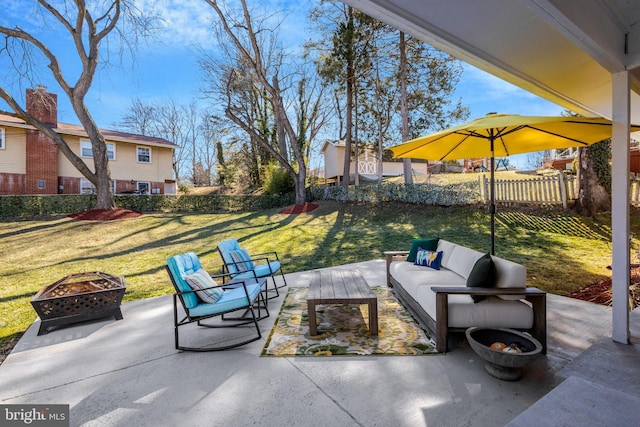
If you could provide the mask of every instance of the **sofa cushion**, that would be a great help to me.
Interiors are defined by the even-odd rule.
[[[505,327],[519,329],[529,329],[533,327],[533,310],[531,306],[521,301],[507,301],[491,296],[478,303],[471,303],[469,298],[464,299],[462,294],[461,295],[449,296],[448,314],[449,318],[449,327],[458,328],[465,328],[472,326],[495,328]]]
[[[455,328],[467,328],[473,326],[498,328],[505,327],[519,329],[530,329],[533,325],[533,310],[529,304],[521,301],[507,301],[491,296],[478,303],[474,303],[469,295],[448,295],[448,326]],[[435,320],[436,314],[436,293],[432,291],[430,285],[420,285],[412,296],[421,307]],[[436,285],[440,287],[449,285]]]
[[[449,268],[449,264],[453,250],[457,245],[451,242],[441,239],[439,239],[436,251],[443,251],[443,257],[440,265]]]
[[[191,288],[185,279],[185,277],[192,274],[202,267],[201,263],[197,255],[193,252],[188,252],[167,258],[167,265],[180,292],[186,292],[183,296],[183,300],[185,304],[186,308],[191,308],[198,304],[199,302],[197,295],[193,292],[189,292]]]
[[[439,238],[425,238],[427,239],[419,238],[413,238],[412,243],[407,259],[408,262],[415,262],[416,257],[419,247],[426,250],[435,251],[437,248]]]
[[[414,264],[419,266],[423,266],[431,268],[439,271],[443,252],[441,251],[432,251],[419,248],[416,257]]]
[[[450,255],[447,259],[447,264],[444,263],[444,258],[447,257],[447,253],[446,249],[443,249],[443,261],[442,265],[453,271],[464,278],[466,280],[469,276],[478,259],[482,257],[484,254],[469,248],[458,245],[454,245],[449,250]]]
[[[477,260],[467,279],[466,286],[469,287],[477,287],[490,288],[495,286],[496,279],[495,266],[491,256],[488,252]],[[476,303],[485,299],[485,296],[475,295],[471,295],[471,297]]]
[[[526,269],[524,265],[516,263],[512,261],[494,256],[492,258],[496,268],[496,288],[526,288]],[[498,297],[504,300],[517,300],[525,298],[525,295],[502,295]]]
[[[188,313],[192,316],[200,316],[216,314],[225,312],[245,307],[248,305],[247,297],[247,293],[249,294],[250,301],[254,302],[258,296],[261,290],[261,286],[259,283],[247,284],[246,287],[247,291],[242,286],[226,290],[220,298],[215,304],[207,304],[201,303],[190,309]]]
[[[465,279],[453,272],[445,268],[438,270],[427,268],[402,261],[397,261],[390,264],[389,270],[392,277],[399,282],[406,292],[412,295],[416,292],[417,287],[421,285],[436,286],[465,286]],[[428,312],[435,315],[435,312]]]

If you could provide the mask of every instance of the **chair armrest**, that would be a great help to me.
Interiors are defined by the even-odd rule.
[[[267,252],[255,254],[250,254],[253,260],[254,255],[255,256],[260,256],[272,254],[275,255],[275,256],[278,261],[278,255],[276,251],[269,251]]]
[[[252,263],[253,262],[257,261],[266,260],[267,264],[268,263],[270,262],[269,257],[265,256],[253,256],[252,254],[251,259]],[[262,254],[257,254],[260,255],[264,255]]]
[[[409,251],[401,250],[403,251],[385,251],[383,252],[387,261],[387,268],[390,263],[394,261],[405,260],[409,253]]]
[[[395,251],[385,251],[383,252],[385,256],[389,256],[408,255],[409,253],[409,251],[405,250],[397,250]]]
[[[440,293],[462,295],[482,295],[486,296],[497,295],[539,295],[546,294],[545,292],[535,287],[515,288],[493,288],[471,287],[432,287],[431,290],[436,293]]]
[[[238,274],[240,274],[244,272],[251,271],[253,274],[255,279],[257,280],[257,276],[255,273],[255,269],[247,269],[244,271],[234,273],[230,273],[229,270],[229,265],[245,264],[245,261],[241,261],[237,262],[226,262],[223,266],[223,273],[219,275],[212,275],[212,277],[223,276],[227,276],[232,277]],[[253,262],[254,260],[255,259],[250,260]],[[259,258],[257,259],[261,259],[263,258]]]
[[[175,294],[178,295],[183,295],[187,294],[194,293],[204,290],[219,288],[222,288],[226,286],[225,284],[218,284],[214,286],[205,287],[200,289],[192,289],[184,291],[176,291]],[[236,282],[240,284],[240,281]]]
[[[175,293],[175,295],[182,295],[199,292],[203,290],[219,288],[222,288],[222,290],[238,288],[240,285],[243,288],[248,300],[250,300],[249,293],[247,287],[247,279],[242,279],[240,280],[233,280],[229,282],[199,289],[193,289],[185,291],[180,291]],[[248,279],[258,285],[259,283],[261,288],[265,280],[257,279]],[[220,274],[218,275],[212,275],[212,277],[225,276],[230,274]]]
[[[406,257],[409,253],[409,251],[403,250],[401,251],[384,251],[384,253],[386,260],[387,285],[387,287],[392,287],[390,280],[390,273],[389,269],[392,262],[398,260],[398,261],[403,259],[395,259],[397,258]]]
[[[213,279],[222,278],[223,280],[224,281],[226,277],[232,278],[234,274],[231,273],[227,271],[228,272],[224,272],[225,265],[223,264],[221,267],[223,271],[222,273],[210,274],[208,275]]]

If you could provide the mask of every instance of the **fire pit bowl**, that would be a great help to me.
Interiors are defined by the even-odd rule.
[[[509,381],[518,381],[522,376],[522,368],[530,364],[541,354],[542,346],[539,341],[528,335],[515,330],[503,328],[483,328],[473,327],[466,330],[465,334],[472,349],[486,361],[485,370],[492,376],[499,379]],[[512,346],[508,351],[504,349]]]
[[[124,278],[101,272],[85,272],[69,275],[50,285],[44,287],[32,298],[31,303],[41,320],[38,335],[47,334],[50,328],[100,318],[113,316],[117,320],[123,319],[120,306],[126,288]]]

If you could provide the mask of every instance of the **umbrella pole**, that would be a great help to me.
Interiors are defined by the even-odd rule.
[[[495,169],[494,162],[494,140],[493,129],[491,129],[490,134],[490,148],[491,152],[490,167],[490,204],[489,208],[490,214],[490,219],[491,247],[491,255],[495,255],[495,214],[496,210],[495,205],[495,192],[494,169]]]

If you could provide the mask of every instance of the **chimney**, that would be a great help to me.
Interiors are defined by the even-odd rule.
[[[48,93],[45,86],[38,85],[36,89],[27,89],[26,94],[26,108],[28,113],[37,119],[54,128],[57,128],[57,95],[55,94]]]
[[[53,141],[44,134],[37,130],[27,130],[26,141],[26,183],[25,194],[58,194],[58,150]],[[26,108],[28,113],[53,128],[57,128],[57,95],[46,92],[46,87],[38,85],[37,89],[26,89]]]

